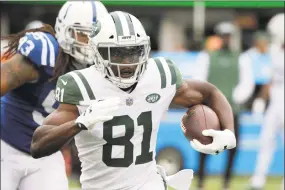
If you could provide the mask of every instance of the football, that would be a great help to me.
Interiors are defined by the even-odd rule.
[[[201,131],[208,129],[221,130],[219,120],[216,114],[212,109],[207,106],[199,104],[199,105],[192,106],[192,107],[188,109],[184,116],[182,117],[181,126],[182,129],[186,138],[190,141],[194,139],[198,140],[201,143],[205,145],[212,143],[213,138],[211,137],[204,136]]]

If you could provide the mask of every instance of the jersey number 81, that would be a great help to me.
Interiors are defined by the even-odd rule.
[[[133,119],[127,115],[121,116],[115,116],[112,120],[104,122],[103,131],[103,139],[108,142],[103,146],[103,152],[102,159],[104,163],[108,166],[115,167],[129,167],[133,162],[133,156],[134,146],[130,140],[134,136],[134,132],[135,126]],[[137,119],[138,126],[143,126],[144,131],[143,136],[141,147],[141,154],[135,157],[135,164],[143,164],[152,161],[153,157],[153,151],[149,152],[150,147],[150,143],[152,131],[152,115],[151,111],[141,113]],[[120,146],[124,146],[124,158],[112,158],[112,147],[115,145]],[[113,128],[119,125],[124,125],[126,129],[125,135],[119,137],[113,138]]]

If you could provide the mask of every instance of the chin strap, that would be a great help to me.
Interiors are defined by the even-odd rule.
[[[85,64],[80,63],[74,59],[70,62],[72,63],[68,65],[69,70],[71,71],[75,70],[79,70],[84,69],[90,66],[91,65]]]

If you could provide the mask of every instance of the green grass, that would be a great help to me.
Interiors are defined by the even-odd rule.
[[[247,190],[249,183],[249,177],[234,177],[231,184],[230,189],[231,190]],[[206,178],[206,183],[205,190],[221,190],[222,188],[222,178],[217,176],[210,176]],[[264,190],[280,190],[280,186],[282,181],[282,177],[269,177],[268,179]],[[195,177],[194,180],[191,186],[191,190],[195,190],[197,186],[196,187],[197,181]]]
[[[80,186],[81,188],[80,183],[79,181],[69,179],[69,184],[70,190],[73,189],[71,190],[79,188],[78,189],[80,190]]]
[[[217,176],[208,176],[206,179],[206,185],[205,190],[221,190],[222,188],[222,181],[221,177]],[[249,177],[234,177],[231,184],[230,190],[247,190],[248,187]],[[269,177],[266,185],[264,190],[280,190],[280,185],[282,181],[282,177]],[[79,182],[74,181],[70,181],[70,188],[80,188],[80,186]],[[197,189],[196,188],[196,186],[197,182],[195,177],[194,180],[192,184],[190,189],[193,190]],[[171,188],[170,188],[169,190],[175,190]]]

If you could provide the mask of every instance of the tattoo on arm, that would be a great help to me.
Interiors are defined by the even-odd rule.
[[[17,54],[3,64],[1,64],[1,96],[5,95],[8,92],[18,87],[27,82],[35,80],[39,77],[39,75],[38,71],[34,68],[32,64],[30,64],[28,60],[27,60],[22,56]]]

